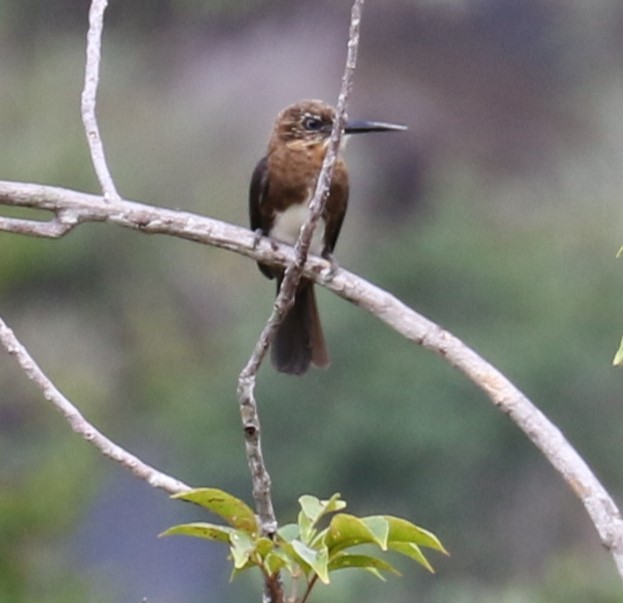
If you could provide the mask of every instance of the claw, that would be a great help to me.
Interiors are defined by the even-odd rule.
[[[330,265],[328,269],[322,271],[320,276],[324,282],[329,283],[333,280],[339,268],[339,266],[332,253],[325,253],[321,256],[328,261]]]
[[[257,247],[261,239],[264,235],[263,231],[259,228],[254,231],[253,246],[254,251]]]

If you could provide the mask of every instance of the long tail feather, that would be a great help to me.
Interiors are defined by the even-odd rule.
[[[301,280],[296,294],[294,304],[279,327],[272,345],[271,354],[271,361],[278,371],[290,374],[303,375],[308,369],[310,364],[323,368],[328,366],[330,362],[329,356],[318,312],[315,293],[313,283],[307,280]]]

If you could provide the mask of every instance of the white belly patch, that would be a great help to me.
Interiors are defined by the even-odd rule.
[[[300,230],[309,213],[309,209],[306,203],[292,205],[284,212],[276,214],[274,224],[269,234],[273,238],[294,246],[299,235]],[[324,220],[321,218],[315,230],[310,247],[310,252],[316,255],[320,255],[322,251],[325,227]]]

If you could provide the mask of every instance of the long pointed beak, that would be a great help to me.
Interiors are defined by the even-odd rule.
[[[344,132],[347,134],[354,134],[372,132],[397,131],[404,131],[408,129],[405,125],[376,121],[351,121],[346,124]]]

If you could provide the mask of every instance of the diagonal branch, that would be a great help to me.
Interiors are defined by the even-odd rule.
[[[89,12],[89,27],[87,35],[86,61],[84,86],[81,98],[81,113],[93,165],[106,201],[114,201],[119,200],[119,195],[107,165],[96,116],[96,98],[99,79],[101,48],[104,14],[109,0],[92,0]]]
[[[338,269],[333,279],[327,283],[320,275],[329,268],[329,262],[311,255],[305,264],[303,275],[369,312],[405,338],[435,353],[466,376],[487,395],[496,408],[507,414],[539,449],[583,504],[603,544],[613,557],[619,573],[623,579],[623,520],[615,502],[587,464],[555,425],[504,375],[459,339],[404,304],[390,293],[343,269]],[[250,230],[193,214],[127,201],[107,203],[97,196],[55,187],[0,181],[0,204],[41,209],[73,216],[79,222],[105,222],[149,233],[165,234],[230,250],[263,263],[284,266],[295,261],[294,250],[289,246],[263,238],[255,247],[254,234]]]
[[[343,134],[347,104],[353,84],[359,38],[359,30],[363,0],[355,0],[351,14],[347,58],[336,110],[336,115],[329,144],[310,204],[310,212],[301,230],[294,249],[295,259],[287,265],[282,283],[274,304],[271,314],[257,341],[251,356],[239,376],[238,387],[238,395],[245,438],[245,447],[253,484],[253,494],[262,532],[266,534],[274,534],[277,528],[277,522],[273,508],[271,492],[271,480],[262,456],[259,413],[254,395],[257,373],[279,326],[294,302],[295,293],[302,275],[314,231],[322,214],[329,191],[335,164],[337,159]]]
[[[85,418],[78,410],[58,389],[44,373],[17,338],[14,333],[0,316],[0,342],[10,355],[14,357],[28,378],[42,391],[44,398],[50,402],[66,419],[73,431],[100,450],[103,455],[118,463],[137,477],[146,481],[153,487],[162,489],[171,494],[181,493],[191,489],[186,484],[155,469],[113,442],[91,424]]]
[[[271,480],[262,455],[260,419],[254,393],[258,371],[279,326],[294,303],[295,294],[302,275],[313,235],[324,209],[343,135],[348,98],[352,89],[359,41],[359,28],[364,0],[355,0],[351,13],[347,58],[337,105],[335,118],[328,147],[309,207],[309,214],[301,229],[294,249],[295,259],[287,265],[282,282],[271,313],[257,341],[249,360],[239,375],[238,386],[238,395],[245,439],[245,448],[252,479],[253,495],[262,533],[268,535],[275,534],[278,525],[273,506],[271,490]],[[280,579],[278,575],[266,583],[263,600],[268,603],[282,603],[284,597]]]

